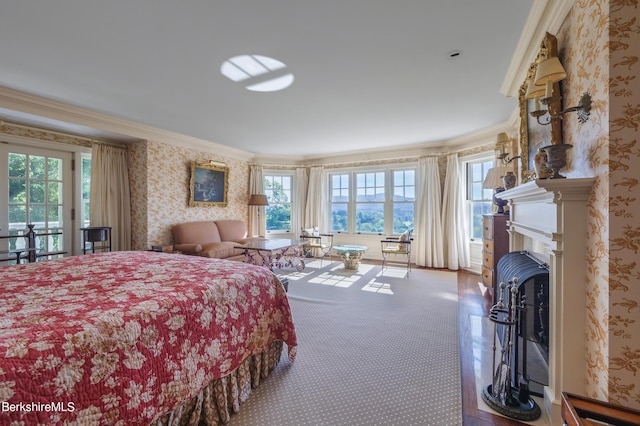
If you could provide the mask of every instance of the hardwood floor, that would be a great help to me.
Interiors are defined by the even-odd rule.
[[[490,292],[486,292],[483,296],[479,286],[480,276],[462,270],[458,274],[459,316],[459,330],[462,384],[463,422],[465,426],[488,426],[492,425],[503,426],[525,424],[489,413],[478,409],[475,378],[472,329],[469,316],[486,316],[491,306]]]

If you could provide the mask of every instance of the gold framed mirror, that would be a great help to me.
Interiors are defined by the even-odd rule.
[[[539,148],[550,144],[562,144],[562,136],[561,119],[553,120],[548,124],[539,124],[536,118],[529,114],[536,109],[536,99],[526,99],[528,86],[535,76],[537,65],[548,58],[558,55],[557,38],[550,33],[546,33],[534,62],[530,65],[525,80],[519,89],[518,100],[520,115],[520,128],[519,137],[521,161],[521,182],[526,182],[537,178],[533,159]],[[561,110],[560,83],[554,83],[552,94],[556,99],[547,106],[552,114],[559,114]]]

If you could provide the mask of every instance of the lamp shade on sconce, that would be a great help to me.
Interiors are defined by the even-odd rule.
[[[525,95],[526,100],[527,99],[536,99],[541,97],[544,96],[545,92],[545,86],[537,86],[534,81],[533,79],[530,79],[527,87],[527,91]]]
[[[536,86],[545,86],[545,97],[548,98],[552,96],[553,84],[562,80],[567,77],[566,71],[560,62],[558,58],[554,56],[538,64],[537,67],[534,82]]]
[[[501,166],[489,169],[485,178],[483,182],[483,189],[491,189],[504,188],[504,183],[502,177],[506,175],[508,171],[513,171],[511,167]]]
[[[266,195],[262,194],[252,194],[250,197],[248,205],[255,206],[265,206],[269,205]]]
[[[503,132],[504,133],[499,133],[496,138],[496,146],[507,145],[511,142],[511,140],[507,134]]]

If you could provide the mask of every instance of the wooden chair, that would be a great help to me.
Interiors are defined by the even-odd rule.
[[[302,229],[301,235],[301,239],[303,242],[303,251],[305,257],[320,258],[322,267],[323,259],[328,255],[331,263],[332,260],[331,255],[331,250],[333,246],[333,234],[319,233],[315,227],[310,230],[308,229]]]
[[[388,237],[381,241],[381,248],[383,260],[382,261],[382,271],[384,274],[385,266],[387,265],[389,257],[398,255],[402,256],[406,256],[406,261],[407,277],[411,270],[411,247],[413,239],[411,236],[411,231],[407,231],[398,237]]]

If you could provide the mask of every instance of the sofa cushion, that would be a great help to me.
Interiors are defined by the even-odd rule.
[[[246,238],[247,238],[248,230],[246,225],[243,221],[239,220],[216,220],[215,223],[217,226],[221,241],[232,241],[237,242]]]
[[[174,245],[181,244],[197,244],[204,245],[209,243],[222,242],[221,237],[216,224],[212,221],[196,221],[177,224],[172,227],[172,236],[173,234]]]
[[[222,259],[242,254],[243,250],[233,248],[238,244],[234,242],[220,242],[216,243],[212,243],[203,245],[202,251],[198,255],[211,258],[220,258]]]

